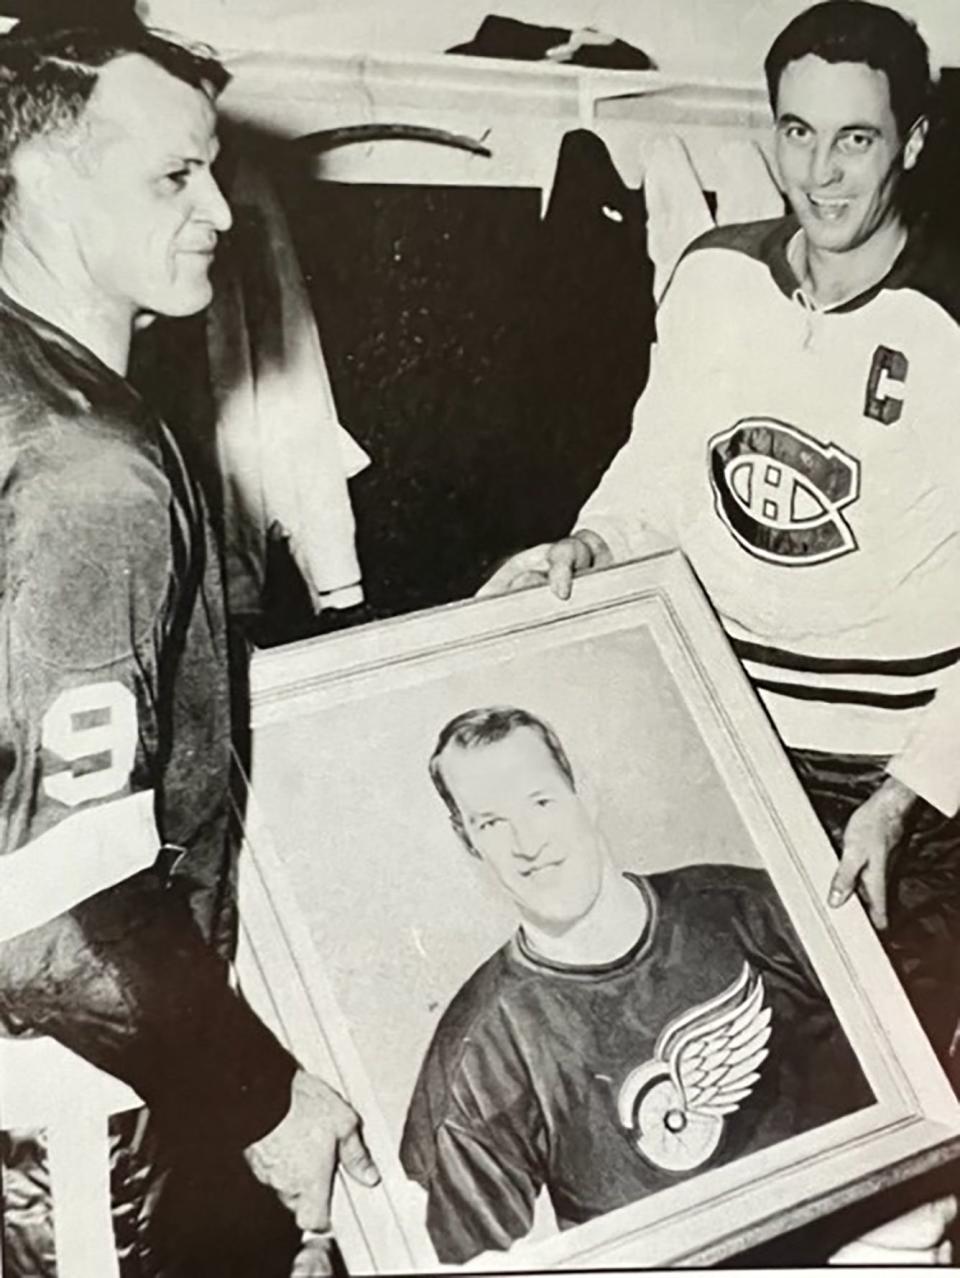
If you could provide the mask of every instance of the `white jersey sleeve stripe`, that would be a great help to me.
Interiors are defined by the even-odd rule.
[[[154,791],[141,791],[132,795],[79,810],[35,839],[0,857],[0,942],[15,937],[58,916],[88,898],[154,863],[160,846],[154,818]]]
[[[106,1117],[88,1110],[81,1100],[75,1114],[47,1130],[48,1153],[52,1194],[56,1256],[56,1272],[59,1278],[121,1278],[114,1239],[111,1209],[108,1129]]]
[[[0,1130],[34,1127],[52,1129],[68,1122],[81,1108],[87,1115],[98,1119],[141,1106],[144,1102],[129,1085],[84,1059],[56,1040],[46,1036],[33,1038],[0,1038]]]

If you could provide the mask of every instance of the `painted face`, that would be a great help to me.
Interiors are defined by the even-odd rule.
[[[139,54],[118,58],[103,69],[84,118],[90,126],[74,165],[78,172],[70,191],[69,222],[75,246],[92,289],[102,301],[134,316],[145,314],[184,316],[200,311],[211,299],[209,273],[219,233],[231,227],[231,214],[210,170],[217,151],[214,107],[204,93],[175,78]]]
[[[923,126],[915,126],[905,140],[901,137],[891,105],[887,75],[862,63],[829,63],[811,53],[785,67],[777,89],[775,155],[785,194],[811,245],[825,251],[844,252],[866,243],[878,230],[897,220],[896,193],[903,171],[914,167],[923,145]]]
[[[585,916],[594,905],[600,890],[605,856],[601,840],[588,811],[559,768],[543,739],[532,729],[523,726],[496,743],[470,748],[450,747],[441,760],[445,780],[459,807],[464,825],[475,851],[518,907],[522,917],[535,925],[562,932]]]

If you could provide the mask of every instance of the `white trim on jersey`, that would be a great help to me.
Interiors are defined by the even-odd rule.
[[[137,1093],[125,1083],[95,1066],[52,1038],[0,1038],[0,1126],[4,1129],[50,1127],[69,1121],[81,1111],[88,1116],[105,1119],[108,1115],[139,1107],[144,1104]]]
[[[904,736],[916,731],[922,722],[923,708],[899,711],[894,719],[889,710],[869,705],[832,704],[820,701],[810,702],[758,687],[757,692],[785,745],[792,748],[814,750],[836,755],[847,754],[884,758],[898,753],[902,748]]]
[[[121,1278],[113,1230],[110,1188],[109,1140],[106,1119],[87,1112],[81,1104],[73,1116],[46,1131],[57,1272],[59,1278]]]
[[[42,1128],[47,1145],[58,1276],[62,1278],[118,1278],[119,1273],[111,1215],[108,1120],[110,1115],[143,1106],[142,1100],[128,1085],[92,1065],[55,1040],[45,1037],[33,1039],[0,1039],[0,1113],[3,1129]]]
[[[91,896],[154,864],[160,845],[155,822],[153,790],[140,792],[79,810],[28,843],[0,856],[0,943],[51,920]]]

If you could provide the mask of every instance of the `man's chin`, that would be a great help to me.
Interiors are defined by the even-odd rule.
[[[854,247],[857,242],[857,228],[849,225],[846,220],[834,222],[812,218],[806,218],[801,222],[808,245],[826,252],[844,252]]]
[[[212,285],[207,281],[197,283],[190,287],[183,287],[167,291],[156,298],[149,310],[153,315],[168,318],[185,318],[199,313],[209,306],[213,297]]]
[[[556,938],[564,936],[582,922],[593,908],[593,901],[572,903],[557,903],[556,907],[544,906],[534,908],[527,905],[523,911],[523,917],[529,924],[546,935]]]

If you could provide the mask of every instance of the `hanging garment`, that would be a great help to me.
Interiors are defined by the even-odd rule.
[[[683,140],[674,135],[665,135],[654,140],[647,155],[644,182],[649,221],[648,234],[649,251],[655,267],[655,294],[658,304],[684,251],[697,237],[716,226],[783,216],[784,201],[761,150],[752,139],[732,139],[721,144],[717,154],[716,218],[713,214]]]
[[[254,611],[264,584],[268,536],[283,536],[308,588],[314,608],[353,606],[362,600],[361,575],[355,547],[355,524],[346,481],[369,463],[369,458],[341,427],[313,313],[282,207],[265,176],[247,162],[240,162],[229,192],[236,223],[206,326],[211,383],[216,413],[216,448],[223,487],[223,512],[229,598],[232,611]]]
[[[564,135],[546,211],[522,288],[524,307],[519,343],[518,381],[522,389],[514,450],[517,508],[525,511],[527,545],[563,534],[579,499],[591,491],[628,433],[632,409],[646,381],[649,349],[655,332],[651,266],[646,247],[644,195],[627,189],[602,139],[590,130],[578,129]]]
[[[502,15],[487,15],[470,41],[448,48],[447,53],[483,57],[533,61],[549,58],[575,65],[612,69],[635,70],[653,69],[656,65],[646,52],[624,41],[592,28],[544,27]]]
[[[764,155],[757,143],[751,139],[736,139],[723,144],[718,153],[719,168],[716,186],[717,209],[716,220],[719,225],[761,220],[783,216],[785,211],[784,197],[777,186]]]
[[[646,158],[644,185],[648,218],[647,236],[649,253],[654,265],[654,293],[658,304],[682,255],[691,242],[715,225],[708,204],[684,143],[676,135],[664,135],[653,140]]]

